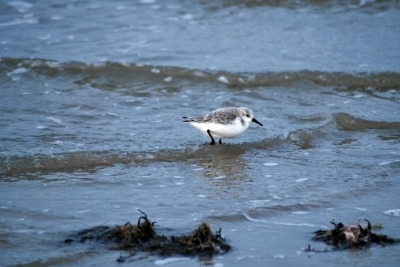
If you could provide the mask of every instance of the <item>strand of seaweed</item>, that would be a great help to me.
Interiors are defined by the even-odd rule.
[[[122,262],[136,255],[137,252],[144,252],[152,254],[156,254],[162,256],[180,255],[191,256],[198,256],[202,257],[225,253],[231,250],[231,246],[227,244],[221,235],[221,229],[213,233],[209,225],[203,222],[197,229],[188,234],[179,236],[173,236],[168,237],[164,235],[157,235],[154,226],[156,222],[151,222],[145,213],[139,210],[142,215],[138,220],[137,225],[132,225],[129,221],[123,225],[113,227],[99,226],[83,230],[77,233],[73,238],[69,238],[65,240],[66,244],[76,241],[83,243],[90,240],[105,243],[112,243],[106,248],[114,250],[125,250],[131,253],[127,256],[120,256],[117,261]]]
[[[383,234],[377,234],[372,232],[372,228],[381,228],[381,225],[379,224],[374,227],[371,224],[369,220],[365,219],[367,225],[363,227],[360,222],[346,226],[342,222],[336,223],[333,219],[330,223],[334,225],[334,228],[330,230],[319,230],[314,232],[314,236],[312,239],[316,241],[322,241],[326,244],[333,247],[333,250],[323,250],[323,251],[312,249],[310,245],[304,250],[307,252],[323,252],[334,251],[358,248],[367,248],[374,244],[385,246],[389,244],[399,243],[400,239],[395,239]]]

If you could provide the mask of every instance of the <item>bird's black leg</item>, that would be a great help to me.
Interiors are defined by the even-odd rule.
[[[213,145],[215,144],[215,141],[210,132],[210,130],[207,130],[207,132],[212,140],[210,144]]]
[[[219,144],[222,144],[222,139],[220,139],[219,142]]]

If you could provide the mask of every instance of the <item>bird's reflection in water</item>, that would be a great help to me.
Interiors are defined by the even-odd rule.
[[[203,157],[195,159],[194,162],[197,166],[201,168],[201,172],[200,176],[206,178],[205,181],[209,184],[215,186],[222,187],[225,189],[229,189],[231,194],[233,192],[231,189],[241,190],[240,185],[247,180],[246,169],[248,166],[242,156],[246,153],[246,146],[237,145],[233,146],[228,146],[223,147],[219,145],[220,149],[210,149],[210,153],[206,154],[203,154]]]

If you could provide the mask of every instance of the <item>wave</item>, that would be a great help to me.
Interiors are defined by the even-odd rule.
[[[214,147],[207,144],[183,149],[163,149],[152,152],[123,152],[119,151],[81,152],[68,153],[48,155],[38,155],[17,157],[17,156],[0,157],[0,177],[4,177],[31,173],[70,172],[77,170],[90,171],[98,167],[107,167],[116,164],[148,164],[160,162],[186,162],[190,160],[194,161],[198,165],[211,164],[207,161],[211,154],[217,163],[229,160],[229,155],[232,155],[232,161],[237,161],[238,157],[246,152],[250,148],[267,150],[281,145],[292,144],[299,145],[303,148],[307,148],[312,141],[332,139],[342,131],[360,131],[368,129],[385,130],[383,129],[400,131],[400,122],[384,122],[367,120],[344,113],[334,113],[322,125],[306,129],[301,129],[290,132],[284,136],[279,136],[253,143],[245,143],[234,145],[218,146],[218,151]],[[217,160],[221,157],[221,161]]]
[[[318,10],[331,9],[342,11],[352,11],[355,9],[359,9],[371,11],[381,12],[381,11],[393,8],[399,8],[399,3],[395,1],[388,0],[374,1],[362,0],[340,1],[320,1],[308,0],[304,1],[290,0],[226,0],[221,0],[219,1],[213,1],[209,4],[203,2],[208,8],[210,10],[215,10],[221,8],[238,7],[255,8],[262,7],[281,8],[285,8],[293,10],[304,9]]]
[[[184,68],[169,66],[158,66],[133,64],[126,64],[115,62],[105,62],[94,64],[88,64],[80,62],[70,62],[64,63],[43,59],[5,58],[0,58],[0,73],[10,76],[20,75],[32,72],[47,76],[57,77],[58,76],[74,76],[82,77],[74,82],[79,85],[88,84],[96,86],[95,80],[101,77],[107,77],[111,80],[116,81],[121,85],[139,80],[153,81],[156,83],[164,82],[168,83],[177,80],[185,80],[201,82],[216,82],[225,83],[228,87],[235,88],[241,88],[271,86],[287,86],[295,84],[306,84],[310,82],[318,85],[325,86],[345,87],[348,90],[353,90],[364,89],[384,91],[393,90],[400,90],[400,73],[392,72],[364,73],[323,72],[306,70],[290,72],[273,72],[255,73],[247,72],[235,73],[223,71],[210,71]]]
[[[385,129],[400,130],[400,122],[387,122],[373,121],[355,117],[345,113],[338,113],[333,115],[338,126],[343,130],[355,130],[378,129]]]

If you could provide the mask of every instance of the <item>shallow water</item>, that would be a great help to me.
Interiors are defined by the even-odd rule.
[[[211,223],[213,230],[221,229],[234,251],[208,260],[177,258],[172,266],[198,266],[204,264],[219,266],[286,266],[297,265],[320,266],[321,262],[330,266],[396,266],[400,259],[400,246],[373,246],[369,249],[311,254],[302,251],[307,246],[323,250],[326,245],[312,241],[313,231],[330,227],[331,218],[349,224],[365,219],[385,226],[378,232],[400,239],[400,217],[383,214],[387,210],[399,209],[400,129],[400,51],[399,5],[395,1],[357,1],[350,4],[330,1],[320,3],[289,1],[217,1],[210,4],[188,1],[165,2],[157,1],[105,1],[25,2],[10,1],[0,3],[0,95],[0,230],[1,266],[66,266],[117,265],[116,260],[122,252],[108,250],[94,244],[65,245],[62,241],[71,234],[88,227],[135,222],[139,216],[137,209],[145,211],[156,224],[159,232],[168,231],[173,234],[189,232],[202,222]],[[264,127],[254,124],[243,134],[220,145],[210,146],[208,138],[193,128],[182,123],[181,117],[203,115],[215,109],[230,106],[249,106]],[[132,258],[132,264],[140,266],[169,263],[158,256]]]

